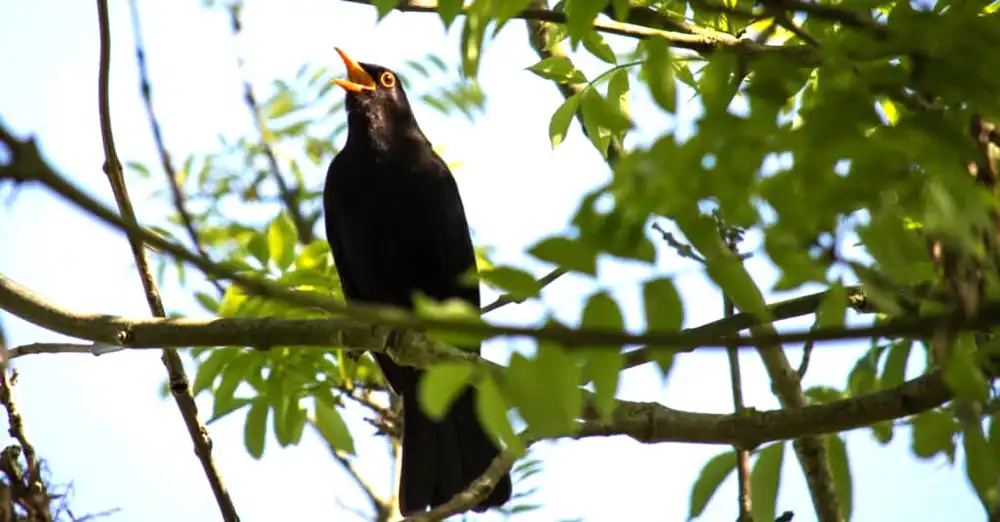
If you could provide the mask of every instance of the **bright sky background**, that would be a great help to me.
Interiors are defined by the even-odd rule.
[[[28,434],[58,483],[74,483],[73,509],[77,515],[122,508],[110,521],[218,521],[218,511],[174,402],[157,394],[165,373],[156,350],[103,356],[34,356],[15,362],[20,374],[18,397]],[[552,152],[547,135],[548,119],[561,100],[555,88],[523,69],[537,62],[521,22],[511,22],[487,48],[480,78],[489,99],[486,114],[471,125],[463,119],[447,119],[424,105],[415,112],[431,141],[448,147],[446,159],[466,162],[456,173],[477,242],[497,247],[497,260],[521,265],[540,275],[548,269],[521,253],[538,239],[564,230],[581,194],[606,180],[609,171],[574,123],[567,141]],[[96,110],[98,39],[95,2],[0,0],[0,118],[21,135],[35,135],[46,158],[91,194],[114,206],[101,166],[103,157]],[[145,317],[149,314],[125,239],[33,184],[0,204],[0,272],[62,306],[77,311]],[[690,488],[704,462],[725,447],[672,444],[645,446],[623,438],[547,443],[535,447],[545,464],[544,473],[531,480],[541,489],[534,499],[545,507],[521,520],[686,520]],[[232,137],[253,129],[243,101],[226,15],[195,0],[139,3],[157,112],[176,162],[191,152],[211,152],[219,132]],[[458,29],[446,36],[436,15],[394,13],[376,27],[373,8],[329,0],[248,1],[241,45],[262,100],[272,78],[291,78],[301,64],[340,63],[331,48],[338,44],[359,60],[391,66],[435,52],[451,62],[457,58]],[[210,426],[215,458],[243,520],[349,520],[337,501],[368,510],[360,494],[310,429],[299,446],[280,449],[271,437],[261,462],[248,456],[242,443],[243,411]],[[979,520],[983,513],[961,470],[942,461],[918,462],[910,456],[908,433],[900,429],[889,447],[880,447],[866,429],[848,435],[855,494],[854,521]],[[627,371],[619,389],[623,399],[658,401],[675,408],[720,413],[732,411],[725,354],[717,352],[682,356],[666,387],[651,367]],[[112,0],[112,111],[119,156],[153,165],[156,184],[163,180],[140,99],[127,0]],[[611,289],[623,308],[630,328],[642,328],[639,282],[653,274],[676,274],[686,301],[689,326],[711,321],[721,315],[721,297],[694,267],[663,248],[656,269],[602,262],[597,287]],[[495,321],[530,323],[552,308],[564,319],[577,321],[581,300],[595,290],[595,284],[569,276],[547,288],[543,305],[510,306],[492,315]],[[814,353],[806,383],[841,386],[864,344],[824,345]],[[815,520],[801,470],[788,448],[777,511],[793,510],[796,522]],[[364,423],[353,423],[362,471],[385,494],[390,486],[388,460]],[[761,409],[777,407],[758,357],[748,352],[742,358],[748,405]],[[641,131],[635,139],[644,144],[673,126],[671,118],[655,109],[644,91],[633,92],[633,109]],[[10,345],[61,340],[60,336],[2,313]],[[701,520],[728,521],[736,519],[735,480],[730,477]],[[169,285],[162,294],[168,309],[201,315],[181,288]],[[148,223],[163,209],[145,198],[152,186],[130,186],[141,219]],[[758,258],[750,262],[755,277],[767,286],[776,278],[773,268]],[[486,346],[486,357],[505,361],[513,344],[504,340]],[[752,234],[744,249],[758,250],[759,237]],[[210,413],[210,400],[201,396],[203,419]],[[305,172],[318,184],[323,170]],[[787,322],[794,329],[810,325],[803,320]],[[581,61],[592,72],[595,59]],[[914,358],[909,373],[923,365]]]

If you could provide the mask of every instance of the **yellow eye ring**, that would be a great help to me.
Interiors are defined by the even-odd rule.
[[[393,88],[396,84],[396,78],[393,73],[387,71],[382,73],[380,77],[380,83],[386,88]]]

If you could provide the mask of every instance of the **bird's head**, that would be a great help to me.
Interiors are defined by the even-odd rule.
[[[344,63],[347,70],[347,78],[337,78],[332,81],[347,92],[346,106],[351,130],[363,125],[365,132],[380,134],[403,132],[408,132],[416,128],[416,123],[409,103],[400,81],[396,74],[387,68],[378,65],[358,62],[347,55],[343,50],[336,48]]]

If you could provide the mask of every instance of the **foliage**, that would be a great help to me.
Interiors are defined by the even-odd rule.
[[[841,386],[800,389],[806,363],[795,373],[777,342],[759,342],[759,352],[785,408],[828,405],[896,391],[916,374],[940,375],[955,397],[943,406],[864,426],[881,444],[888,444],[900,429],[910,432],[914,457],[957,463],[960,449],[968,481],[993,517],[1000,513],[1000,423],[994,395],[997,343],[990,327],[966,328],[1000,294],[996,149],[1000,144],[1000,69],[998,3],[861,0],[811,2],[564,0],[549,8],[544,2],[474,0],[467,4],[442,0],[436,9],[445,26],[461,23],[461,64],[454,67],[433,55],[396,68],[413,99],[444,113],[474,119],[487,101],[475,78],[488,42],[516,16],[532,19],[543,42],[534,44],[541,59],[527,69],[564,94],[548,122],[549,143],[556,148],[578,127],[609,165],[608,183],[584,196],[572,217],[572,231],[541,239],[527,251],[536,259],[595,282],[599,258],[616,258],[653,269],[660,261],[650,223],[671,222],[674,231],[661,234],[680,255],[698,260],[713,283],[752,323],[752,335],[774,334],[773,313],[764,295],[820,287],[826,294],[813,309],[817,339],[843,338],[848,308],[876,313],[873,326],[912,324],[910,331],[875,335]],[[305,172],[325,169],[345,131],[342,96],[331,89],[332,70],[305,63],[293,78],[276,80],[258,108],[262,132],[222,142],[215,153],[189,156],[175,174],[200,248],[229,267],[294,288],[342,296],[325,240],[312,236],[321,212],[321,190]],[[607,426],[622,412],[617,394],[621,375],[640,351],[667,379],[679,350],[653,346],[629,349],[599,336],[626,330],[621,306],[609,292],[598,291],[581,304],[580,327],[595,334],[595,342],[570,344],[535,339],[533,352],[513,354],[507,367],[493,374],[468,361],[442,361],[426,369],[419,402],[431,416],[440,416],[465,386],[477,386],[479,416],[489,431],[521,458],[514,473],[525,479],[539,472],[527,441],[580,435],[585,426]],[[229,347],[192,349],[195,392],[213,395],[212,420],[246,409],[244,444],[254,458],[264,455],[268,429],[281,446],[297,444],[310,424],[342,462],[355,457],[354,439],[342,415],[347,401],[370,407],[386,434],[394,423],[383,380],[370,356],[357,357],[335,345],[311,349]],[[785,440],[753,441],[739,449],[754,454],[748,480],[753,520],[775,520],[780,514],[781,467],[793,453],[804,469],[829,482],[836,514],[849,521],[854,503],[851,460],[843,434],[805,435],[823,451],[811,455]],[[330,314],[221,286],[217,294],[200,281],[188,282],[183,264],[160,255],[159,278],[172,266],[206,312],[222,317],[321,318]],[[668,276],[641,282],[645,334],[680,333],[688,306]],[[638,91],[648,95],[658,109],[677,117],[686,103],[700,108],[690,138],[668,129],[646,144],[627,147],[637,129],[630,102]],[[518,300],[541,299],[542,282],[520,267],[494,265],[483,246],[479,279]],[[707,462],[692,486],[689,519],[699,516],[741,460],[728,448]],[[767,289],[755,281],[728,230],[760,232],[763,251],[752,253],[776,266],[780,277]],[[178,242],[187,224],[179,210],[155,231]],[[532,510],[531,488],[504,510],[509,515]],[[847,282],[859,281],[865,292],[864,306],[851,302]],[[266,217],[263,222],[234,218],[234,206]],[[408,2],[372,1],[381,16]],[[427,303],[420,312],[441,315],[462,312]],[[129,162],[132,176],[150,177],[150,166]],[[551,316],[543,320],[546,331],[570,328]],[[950,322],[930,321],[942,313],[952,313]],[[581,67],[588,55],[600,66]]]

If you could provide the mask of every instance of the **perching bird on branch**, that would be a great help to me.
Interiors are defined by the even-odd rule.
[[[479,285],[463,283],[462,276],[476,267],[476,259],[461,198],[451,172],[419,128],[401,84],[393,72],[381,66],[356,62],[338,48],[349,78],[333,80],[346,91],[348,130],[347,142],[328,168],[324,194],[324,205],[327,236],[347,301],[412,308],[412,296],[417,290],[438,301],[458,297],[478,308],[480,303]],[[443,504],[481,475],[499,453],[497,445],[482,429],[475,410],[475,390],[467,387],[441,422],[435,422],[421,411],[416,390],[423,371],[398,365],[385,355],[374,355],[391,388],[403,400],[402,463],[399,494],[400,510],[405,515]],[[508,474],[475,510],[481,511],[504,504],[510,498],[512,485]]]

